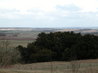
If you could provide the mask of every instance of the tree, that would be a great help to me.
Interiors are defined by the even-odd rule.
[[[0,66],[4,66],[17,63],[18,61],[19,63],[20,56],[19,51],[17,49],[10,47],[10,41],[6,40],[2,40],[0,43]]]
[[[54,61],[64,61],[75,60],[86,59],[90,59],[94,58],[92,59],[98,58],[98,36],[90,35],[91,34],[81,35],[80,33],[68,32],[53,32],[55,33],[49,32],[51,33],[40,33],[38,36],[38,37],[35,42],[31,43],[29,43],[27,47],[24,47],[20,46],[19,49],[20,52],[22,57],[22,61],[24,61],[24,63],[40,62],[45,61],[50,61],[49,57],[50,58],[51,56],[51,60]],[[52,53],[51,55],[49,54]],[[49,58],[47,58],[48,56]]]

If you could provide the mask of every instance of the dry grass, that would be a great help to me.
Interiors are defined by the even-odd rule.
[[[40,63],[26,64],[23,65],[19,64],[14,65],[9,67],[5,67],[0,69],[0,73],[93,73],[98,73],[98,64],[97,60],[98,62],[97,58],[96,60],[83,60],[71,62],[48,62]],[[74,69],[78,69],[77,70],[76,72],[75,71],[73,72]],[[73,69],[72,66],[75,66]],[[51,68],[52,66],[52,70]]]

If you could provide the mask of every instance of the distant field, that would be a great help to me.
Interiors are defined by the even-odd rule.
[[[44,32],[50,32],[54,30],[52,29],[36,29],[38,28],[34,29],[28,28],[29,29],[23,28],[18,29],[20,28],[6,28],[2,29],[4,28],[0,29],[0,42],[2,42],[4,40],[8,40],[10,43],[12,47],[17,47],[15,46],[21,45],[25,47],[27,46],[27,44],[35,41],[39,33]]]
[[[9,46],[13,48],[19,46],[17,45],[21,45],[25,47],[26,47],[28,43],[31,43],[35,41],[33,40],[8,40],[9,44]],[[1,42],[5,40],[0,40],[0,43],[3,43]]]
[[[12,39],[17,38],[17,39],[22,38],[20,39],[25,38],[32,38],[32,39],[37,37],[37,35],[41,32],[37,31],[16,31],[18,30],[14,31],[16,30],[12,31],[10,30],[8,31],[0,31],[0,38],[5,39],[9,39],[7,38],[11,39],[12,37]]]
[[[73,31],[77,33],[87,34],[91,34],[98,35],[98,29],[63,29],[58,31],[64,32]]]
[[[94,60],[85,60],[70,62],[56,62],[58,61],[50,62],[39,63],[25,64],[23,65],[19,64],[11,66],[5,67],[0,69],[0,73],[98,73],[98,59]]]
[[[3,40],[9,40],[13,48],[14,47],[15,47],[19,45],[26,46],[27,46],[27,44],[32,42],[35,41],[39,33],[44,32],[58,32],[56,31],[64,32],[73,31],[77,33],[81,32],[83,34],[88,34],[86,33],[97,35],[98,37],[98,29],[54,29],[50,28],[52,29],[48,28],[39,28],[41,29],[37,28],[33,29],[29,28],[23,28],[25,29],[21,28],[20,29],[18,28],[7,28],[3,29],[4,28],[0,29],[0,42]]]
[[[37,36],[40,32],[34,31],[14,31],[8,30],[10,31],[6,30],[8,31],[0,31],[0,42],[2,42],[4,40],[8,40],[11,45],[11,47],[15,47],[19,45],[23,45],[22,46],[26,47],[28,43],[34,42],[36,40]]]

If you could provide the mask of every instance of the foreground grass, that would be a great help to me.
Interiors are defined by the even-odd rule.
[[[79,61],[65,62],[49,62],[39,63],[27,64],[23,65],[19,64],[11,66],[12,67],[2,68],[0,69],[0,73],[98,73],[98,61],[97,63],[98,60],[81,60],[83,61]]]
[[[15,71],[3,70],[5,71],[1,70],[0,73],[29,73],[31,72],[19,71]]]

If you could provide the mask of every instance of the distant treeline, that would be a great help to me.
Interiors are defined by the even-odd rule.
[[[42,62],[51,61],[64,61],[77,60],[90,59],[94,59],[98,58],[98,36],[91,35],[89,34],[83,35],[79,33],[69,32],[53,32],[55,33],[49,32],[51,33],[40,33],[38,36],[38,37],[35,42],[30,43],[26,46],[28,47],[18,46],[17,49],[19,50],[21,57],[21,62],[24,63]]]

